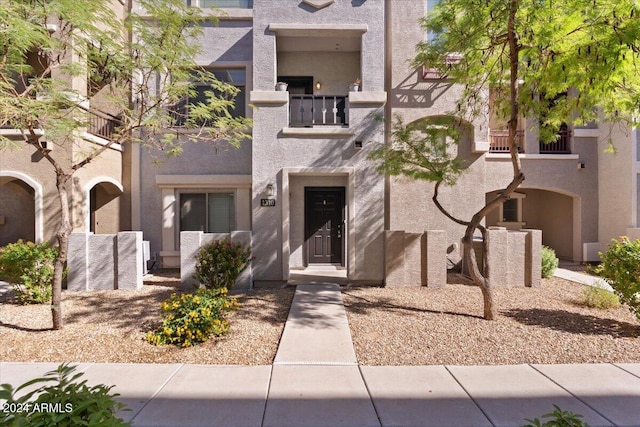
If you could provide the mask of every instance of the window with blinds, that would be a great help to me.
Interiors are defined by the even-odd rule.
[[[180,208],[180,231],[201,231],[209,233],[226,233],[235,230],[235,207],[234,194],[226,192],[218,192],[214,193],[181,193],[179,198]]]

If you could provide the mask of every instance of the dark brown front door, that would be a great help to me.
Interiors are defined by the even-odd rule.
[[[337,263],[344,265],[343,251],[344,245],[344,209],[345,191],[344,187],[305,187],[305,241],[307,248],[307,260],[309,264],[316,263]]]

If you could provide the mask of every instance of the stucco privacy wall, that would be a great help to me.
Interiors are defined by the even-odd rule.
[[[482,241],[474,241],[474,247],[478,266],[488,277],[493,287],[516,287],[520,286],[531,287],[541,286],[541,262],[542,232],[539,230],[525,229],[517,231],[508,230],[503,227],[490,227],[487,231],[487,247],[488,269],[483,268]]]
[[[202,246],[211,242],[220,240],[229,239],[234,243],[241,244],[247,247],[251,247],[252,237],[250,231],[234,231],[230,233],[214,233],[192,232],[185,231],[180,233],[181,247],[180,255],[181,279],[182,286],[187,289],[191,289],[199,284],[194,277],[196,270],[197,253]],[[249,263],[246,269],[241,273],[236,282],[234,289],[251,289],[253,285],[252,263]]]
[[[445,230],[429,230],[422,233],[409,233],[402,231],[385,231],[385,287],[408,287],[419,286],[442,287],[447,284],[447,242]]]
[[[116,234],[95,235],[90,233],[71,233],[69,241],[67,289],[71,291],[104,290],[121,289],[138,290],[142,288],[142,281],[144,262],[142,232],[120,232]]]
[[[289,268],[300,266],[301,257],[299,236],[303,234],[304,211],[297,195],[304,187],[298,177],[302,177],[309,182],[338,178],[346,188],[347,232],[347,273],[350,280],[383,282],[384,181],[367,157],[373,142],[384,140],[382,123],[374,118],[383,115],[384,93],[384,1],[339,1],[319,10],[295,0],[270,1],[256,0],[254,4],[254,91],[250,98],[254,106],[253,150],[252,163],[253,183],[252,213],[254,252],[257,260],[254,264],[255,281],[283,281],[289,279]],[[349,127],[289,129],[288,94],[273,91],[281,65],[283,72],[302,72],[305,64],[292,64],[288,54],[282,55],[283,65],[278,62],[277,37],[283,36],[295,38],[304,34],[322,44],[322,39],[347,35],[360,38],[360,74],[346,76],[336,72],[327,80],[344,81],[342,87],[336,86],[334,95],[347,95],[349,82],[361,75],[364,92],[350,93],[348,103]],[[261,207],[260,202],[269,183],[275,188],[276,207]],[[321,53],[330,61],[332,48]],[[356,140],[363,142],[363,149],[353,148]]]

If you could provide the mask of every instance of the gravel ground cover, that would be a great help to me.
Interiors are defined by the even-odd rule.
[[[51,331],[50,305],[21,306],[12,301],[8,295],[0,295],[0,360],[5,361],[151,363],[176,363],[254,365],[272,364],[294,293],[294,288],[259,290],[236,293],[242,309],[229,315],[231,331],[221,338],[212,339],[198,346],[184,349],[173,346],[152,346],[144,340],[145,332],[155,328],[160,322],[160,303],[179,289],[179,278],[177,273],[146,276],[142,291],[121,291],[63,292],[63,312],[65,325],[62,331]]]
[[[541,288],[502,288],[495,291],[499,317],[494,321],[482,320],[482,298],[479,288],[463,285],[449,285],[444,289],[422,288],[391,289],[364,287],[343,289],[343,295],[359,364],[366,365],[487,365],[537,363],[543,364],[584,363],[640,362],[640,322],[624,307],[604,311],[588,308],[580,304],[583,286],[556,278],[543,280]]]
[[[434,364],[467,365],[536,363],[555,363],[640,362],[640,322],[623,307],[605,311],[585,307],[580,304],[583,286],[554,278],[545,280],[539,289],[519,288],[496,289],[496,300],[499,311],[499,319],[490,323],[482,319],[482,301],[479,288],[455,284],[442,289],[424,288],[389,289],[374,287],[343,287],[343,295],[358,359],[362,365],[427,365]],[[255,365],[272,363],[293,297],[294,288],[256,290],[237,294],[242,309],[230,315],[231,329],[228,335],[188,349],[171,346],[153,346],[144,342],[144,333],[159,324],[160,303],[179,287],[179,279],[175,274],[146,277],[143,291],[106,291],[75,293],[63,292],[63,307],[66,325],[62,331],[50,331],[50,306],[19,306],[6,295],[0,295],[0,361],[11,361],[230,364]]]

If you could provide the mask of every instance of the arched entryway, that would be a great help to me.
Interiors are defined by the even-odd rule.
[[[526,189],[520,188],[508,202],[488,215],[486,221],[487,226],[504,226],[510,229],[532,228],[542,230],[543,244],[553,248],[559,258],[571,260],[579,260],[581,256],[580,251],[580,227],[579,197],[547,189]],[[487,200],[495,196],[499,191],[487,193]]]
[[[123,188],[121,184],[112,178],[104,177],[100,177],[92,180],[85,186],[85,207],[84,211],[85,223],[85,231],[97,234],[108,234],[120,231],[120,210],[119,197],[123,192]]]
[[[20,239],[28,241],[43,242],[42,186],[30,177],[20,172],[8,171],[0,171],[0,247]]]

